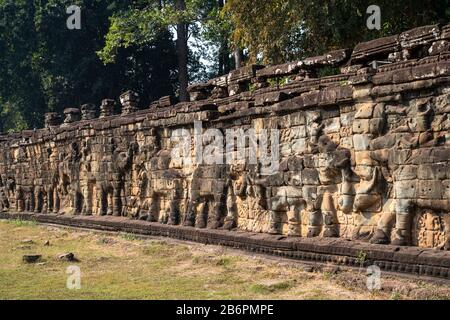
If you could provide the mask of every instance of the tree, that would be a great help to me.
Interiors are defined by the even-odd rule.
[[[180,100],[184,101],[187,100],[188,72],[187,74],[188,50],[187,45],[188,37],[187,31],[189,18],[186,13],[186,4],[184,0],[176,0],[165,4],[161,1],[155,1],[139,2],[134,4],[114,15],[111,19],[111,23],[104,48],[98,52],[99,56],[105,64],[111,63],[116,61],[117,53],[120,49],[126,49],[130,47],[144,48],[150,46],[161,34],[170,32],[169,26],[173,26],[176,30],[177,36],[178,77],[180,93]]]
[[[188,74],[188,24],[184,22],[181,18],[176,24],[177,36],[177,41],[178,71],[179,75],[180,95],[180,101],[188,101],[188,94],[187,89],[189,81]],[[181,13],[186,10],[186,5],[185,0],[176,0],[175,6],[177,11]]]
[[[243,48],[247,48],[249,52],[249,60],[253,63],[257,61],[260,54],[263,58],[263,62],[280,63],[284,60],[285,56],[284,51],[288,46],[289,41],[300,25],[301,19],[298,10],[301,0],[256,0],[252,1],[228,0],[224,8],[224,15],[228,16],[233,26],[232,41],[235,51]],[[236,56],[239,61],[239,51],[236,51]]]
[[[450,20],[449,0],[407,0],[399,2],[380,0],[376,3],[381,7],[382,27],[380,31],[368,30],[366,26],[366,9],[372,2],[368,0],[177,0],[0,0],[0,131],[17,130],[42,126],[43,114],[48,111],[61,111],[65,108],[90,102],[99,104],[101,99],[118,97],[121,92],[130,89],[138,92],[144,105],[164,95],[172,94],[178,89],[181,100],[187,100],[186,88],[189,81],[202,81],[215,76],[225,74],[234,67],[239,67],[243,61],[242,49],[245,48],[245,57],[249,63],[275,64],[323,53],[336,48],[352,47],[359,42],[398,33],[417,26]],[[66,25],[66,7],[74,4],[80,6],[82,14],[81,30],[67,30]],[[211,69],[205,61],[214,63]]]
[[[227,16],[223,14],[223,10],[225,2],[224,0],[218,0],[214,2],[211,2],[211,6],[207,9],[203,18],[202,19],[202,31],[197,35],[202,41],[208,45],[208,49],[212,51],[212,55],[208,58],[216,61],[216,67],[210,77],[226,74],[233,68],[233,64],[230,58],[231,52],[230,38],[232,30],[232,27]]]
[[[55,28],[54,25],[64,25],[67,17],[65,10],[60,10],[74,1],[66,0],[62,6],[62,0],[48,0],[45,6],[41,7],[36,16],[36,25],[38,32],[38,49],[35,55],[40,58],[36,64],[36,70],[41,76],[48,107],[59,110],[65,106],[78,105],[88,102],[98,102],[105,97],[116,97],[125,90],[132,89],[138,92],[145,104],[164,95],[172,93],[174,81],[171,73],[175,68],[174,53],[175,49],[172,45],[171,37],[168,32],[160,33],[147,47],[131,47],[118,51],[116,63],[103,65],[96,52],[104,46],[104,38],[108,31],[109,17],[113,14],[127,7],[132,1],[123,1],[113,2],[105,0],[83,0],[76,3],[82,8],[82,29],[73,31],[66,28]]]
[[[33,2],[22,0],[14,1],[0,0],[0,106],[1,110],[0,125],[1,131],[8,131],[12,129],[22,130],[28,127],[28,124],[34,124],[37,117],[42,114],[44,107],[44,98],[40,90],[39,81],[38,76],[34,73],[32,63],[32,53],[36,45],[36,37],[34,31],[33,20],[35,9]]]
[[[116,52],[121,48],[126,48],[130,46],[145,47],[152,41],[162,32],[171,32],[175,30],[176,36],[178,63],[178,74],[179,96],[181,101],[187,100],[187,88],[189,80],[197,80],[197,77],[189,70],[199,66],[198,58],[193,51],[189,49],[188,42],[192,35],[197,39],[202,32],[201,30],[212,18],[211,11],[218,6],[217,0],[177,0],[159,1],[150,0],[141,2],[132,5],[112,17],[109,31],[106,37],[106,43],[103,49],[99,53],[100,58],[106,63],[115,62]],[[212,36],[207,40],[213,40]],[[209,27],[213,27],[211,23]]]
[[[43,114],[48,111],[62,112],[63,108],[77,106],[89,102],[100,104],[101,98],[116,98],[124,91],[131,89],[138,92],[144,105],[164,95],[173,94],[177,81],[174,76],[177,68],[176,51],[170,31],[162,32],[144,47],[132,46],[120,48],[115,52],[116,62],[105,66],[96,53],[104,47],[105,37],[109,29],[109,18],[136,1],[130,0],[113,1],[107,0],[0,0],[0,126],[2,131],[17,130],[42,126]],[[81,30],[70,30],[66,28],[66,8],[73,4],[80,6],[82,14]]]
[[[248,48],[249,54],[249,62],[255,62],[260,61],[267,64],[274,64],[289,60],[298,59],[310,55],[320,54],[333,49],[346,47],[351,48],[359,42],[394,34],[422,25],[431,24],[450,20],[450,12],[447,0],[438,1],[430,0],[414,0],[396,1],[380,0],[376,2],[381,8],[382,21],[383,25],[380,31],[369,30],[366,26],[366,9],[374,2],[369,0],[328,0],[324,1],[304,0],[228,0],[224,9],[225,13],[229,16],[233,26],[232,40],[236,47]]]

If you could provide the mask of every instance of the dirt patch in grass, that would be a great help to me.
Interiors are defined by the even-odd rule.
[[[24,221],[0,221],[0,299],[450,299],[450,290],[448,286],[407,279],[382,277],[382,290],[371,292],[366,287],[366,277],[364,272],[344,271],[331,267],[327,269],[277,261],[235,252],[222,247],[183,243],[168,240],[144,239],[128,234],[115,235],[85,231],[78,231],[38,225]],[[71,290],[67,288],[67,267],[77,265],[81,271],[81,290]],[[42,254],[42,259],[37,264],[26,264],[21,260],[24,254]],[[71,251],[79,261],[75,262],[62,261],[58,256]]]

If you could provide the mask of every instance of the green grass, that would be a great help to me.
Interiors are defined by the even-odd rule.
[[[250,290],[256,293],[260,294],[264,294],[274,293],[280,291],[287,290],[291,288],[295,285],[295,283],[291,281],[285,281],[281,282],[267,285],[265,284],[253,284],[250,288]]]
[[[401,300],[402,296],[401,294],[397,292],[393,292],[391,295],[390,299],[393,300]]]
[[[356,287],[353,280],[349,288],[334,281],[339,275],[329,279],[322,273],[309,273],[293,266],[281,265],[276,262],[244,255],[228,254],[224,248],[212,246],[179,244],[168,241],[144,239],[128,234],[113,235],[48,227],[25,221],[0,221],[0,299],[179,299],[331,299],[396,298],[388,292],[372,295],[363,287]],[[67,278],[66,269],[73,264],[81,268],[81,290],[69,290],[66,286]],[[22,261],[23,254],[42,254],[41,264],[27,264]],[[79,261],[75,263],[58,260],[58,254],[72,252]],[[434,291],[433,296],[440,297],[439,292]],[[49,246],[44,245],[47,241],[51,242]]]
[[[367,260],[368,255],[367,252],[363,251],[364,250],[359,250],[357,253],[357,258],[356,258],[358,262],[362,267]]]
[[[139,237],[133,234],[127,233],[121,233],[120,236],[122,239],[130,241],[138,240],[139,238]]]
[[[6,223],[8,223],[18,227],[25,226],[35,226],[37,225],[36,221],[30,220],[15,219],[11,220],[6,220]]]
[[[217,260],[216,264],[217,266],[221,266],[225,268],[230,268],[233,264],[233,262],[231,258],[229,257],[221,257]]]

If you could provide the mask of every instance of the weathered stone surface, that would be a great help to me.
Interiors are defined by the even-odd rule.
[[[450,88],[450,55],[446,50],[448,27],[430,26],[412,30],[401,35],[372,41],[357,45],[349,62],[347,49],[291,63],[268,67],[250,65],[205,83],[189,86],[192,101],[179,103],[169,96],[152,102],[148,109],[138,110],[138,96],[130,91],[120,97],[122,113],[114,116],[114,100],[102,100],[99,119],[94,118],[94,105],[81,105],[81,122],[79,108],[67,109],[63,127],[55,113],[46,114],[45,128],[0,136],[0,211],[6,214],[33,212],[37,214],[58,214],[62,220],[76,215],[109,220],[114,215],[153,222],[155,226],[172,225],[175,231],[186,226],[193,237],[203,235],[203,229],[245,230],[251,232],[280,234],[298,237],[343,237],[369,240],[376,244],[415,245],[449,249],[450,175]],[[315,78],[323,66],[344,66],[346,74]],[[323,250],[318,239],[298,245],[311,251]],[[400,261],[418,256],[414,253],[404,254],[382,253]],[[270,239],[263,240],[272,246],[292,246],[287,242]],[[369,63],[380,59],[387,64],[373,68]],[[333,248],[334,253],[352,249],[346,246]],[[266,138],[266,149],[253,149]],[[239,232],[231,232],[231,237],[240,237]],[[225,139],[231,133],[234,141]],[[235,156],[235,162],[224,161]],[[278,81],[286,76],[289,81]]]
[[[335,66],[345,62],[348,60],[350,51],[346,49],[336,50],[319,56],[307,58],[302,61],[302,65],[308,68],[310,68],[330,65],[331,66]]]
[[[294,62],[286,63],[281,65],[269,66],[262,69],[257,70],[256,72],[256,76],[260,78],[268,78],[281,77],[294,74],[299,72],[299,71],[303,65],[303,61],[297,61],[299,62]]]
[[[277,102],[279,102],[285,100],[289,97],[289,95],[283,92],[277,91],[276,92],[272,92],[263,94],[256,96],[255,101],[255,106],[271,105]]]
[[[430,25],[416,28],[402,33],[399,37],[400,45],[401,43],[402,48],[410,49],[418,46],[430,43],[435,40],[439,39],[440,34],[440,30],[438,25]]]
[[[397,51],[401,48],[398,39],[398,35],[393,36],[377,39],[363,43],[357,45],[354,49],[351,58],[353,62],[374,60],[373,59],[379,55],[387,57],[389,53]]]
[[[115,103],[115,101],[111,99],[103,99],[102,102],[100,109],[100,118],[103,118],[108,117],[114,115]]]
[[[58,259],[61,260],[65,261],[70,262],[78,261],[78,259],[76,259],[74,254],[72,253],[64,253],[59,255],[58,254]]]
[[[263,69],[265,67],[261,65],[251,65],[249,66],[243,67],[239,69],[230,72],[228,76],[228,84],[235,82],[242,82],[252,80],[250,79],[256,76],[256,74],[257,70]]]
[[[171,96],[164,96],[166,97],[161,97],[158,101],[158,107],[164,108],[165,107],[169,107],[174,104],[175,104],[175,99]]]
[[[122,106],[122,115],[125,115],[136,112],[138,109],[137,105],[139,102],[139,98],[138,94],[132,91],[127,91],[120,96],[120,102]]]
[[[96,116],[96,106],[92,104],[85,104],[81,106],[81,120],[91,120],[95,118]]]
[[[61,115],[58,115],[60,114],[53,112],[49,112],[51,113],[46,113],[44,117],[46,118],[44,120],[45,128],[49,128],[51,127],[60,125],[62,121]]]
[[[64,125],[66,125],[80,120],[80,110],[77,108],[65,108],[64,111],[65,118],[64,119]]]
[[[440,40],[435,42],[434,42],[428,51],[430,55],[438,55],[442,53],[450,51],[450,42],[447,40]]]
[[[36,263],[40,261],[42,257],[42,255],[34,254],[23,255],[23,262],[28,263]]]

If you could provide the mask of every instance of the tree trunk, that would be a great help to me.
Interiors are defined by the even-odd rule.
[[[178,75],[180,90],[180,101],[188,101],[188,95],[187,91],[188,83],[188,66],[187,68],[188,60],[188,25],[184,23],[178,23],[177,26],[177,45],[178,67]],[[184,11],[186,8],[185,0],[177,0],[176,5],[177,10]]]
[[[219,58],[218,75],[220,76],[229,73],[230,69],[230,60],[229,55],[230,55],[227,37],[222,37],[219,50],[218,54],[219,54],[218,60]],[[217,5],[220,11],[224,6],[224,0],[217,0]]]
[[[235,69],[239,69],[242,65],[243,59],[243,53],[241,49],[239,48],[238,48],[234,50],[235,68]]]
[[[224,42],[222,45],[222,52],[221,52],[223,67],[223,74],[226,74],[230,72],[230,59],[229,54],[230,56],[229,48],[227,40],[224,40]]]
[[[218,71],[218,76],[220,76],[224,74],[225,73],[224,70],[224,61],[222,51],[220,48],[219,54]]]

